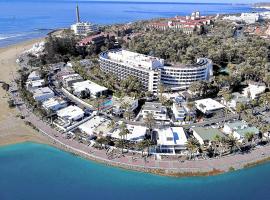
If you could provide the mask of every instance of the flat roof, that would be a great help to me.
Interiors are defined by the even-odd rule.
[[[54,94],[54,92],[48,87],[41,87],[43,88],[38,88],[33,91],[33,93],[35,97],[40,96],[47,94]]]
[[[247,123],[240,121],[235,121],[237,122],[227,123],[225,124],[228,126],[236,132],[242,137],[244,137],[246,133],[250,132],[255,134],[259,133],[259,129],[257,129],[257,128],[253,126],[249,126]]]
[[[57,115],[61,118],[65,118],[72,119],[77,117],[81,115],[84,115],[84,111],[80,108],[76,106],[69,106],[67,107],[62,109],[58,111],[57,110]]]
[[[87,89],[91,92],[90,93],[94,94],[104,91],[109,90],[106,87],[102,86],[88,80],[85,80],[87,81],[77,82],[72,84],[72,87],[75,89],[73,90],[79,92],[84,90]]]
[[[45,81],[44,79],[41,79],[37,80],[31,80],[25,83],[27,84],[31,84],[32,87],[40,87],[44,85]]]
[[[64,80],[71,80],[82,79],[82,78],[79,74],[75,73],[71,73],[73,74],[69,74],[62,76],[63,81]]]
[[[91,135],[95,132],[98,127],[103,125],[107,127],[108,124],[110,120],[103,118],[105,117],[98,116],[94,116],[94,117],[90,119],[84,123],[79,126],[78,128],[82,131],[89,135]]]
[[[204,140],[212,141],[215,137],[217,135],[221,137],[225,137],[225,135],[218,129],[213,128],[209,127],[210,128],[199,127],[195,127],[191,129],[194,131]]]
[[[146,133],[147,129],[148,128],[144,126],[140,126],[127,124],[127,129],[129,130],[129,134],[127,134],[127,140],[132,141],[138,141],[143,139]],[[120,134],[120,130],[118,129],[114,130],[111,134],[111,137],[120,139],[119,132]]]
[[[161,111],[162,110],[164,106],[163,107],[161,103],[153,102],[145,102],[145,104],[143,106],[143,110],[159,111]]]
[[[225,106],[215,100],[214,100],[210,98],[206,98],[208,99],[203,99],[195,101],[195,103],[198,109],[200,110],[200,109],[208,111],[212,111],[221,109],[225,108]]]
[[[122,106],[124,103],[127,103],[131,105],[132,104],[136,101],[137,101],[139,100],[131,97],[126,96],[123,98],[118,98],[114,96],[113,95],[112,101],[113,99],[113,106],[118,107]]]
[[[164,59],[159,58],[134,52],[129,51],[121,49],[117,49],[119,50],[113,50],[100,54],[103,58],[108,59],[115,62],[120,63],[124,65],[136,68],[147,70],[147,71],[152,70],[156,68],[162,67],[164,64]]]
[[[197,63],[192,64],[188,64],[176,63],[172,63],[169,65],[165,65],[164,67],[182,68],[199,68],[204,66],[210,63],[211,63],[213,62],[209,59],[205,58],[198,58],[196,62]]]
[[[55,97],[51,98],[43,102],[43,106],[47,108],[51,108],[52,107],[60,104],[64,104],[67,103],[65,100],[59,97]]]
[[[34,71],[30,73],[28,77],[28,79],[36,78],[40,78],[40,73],[38,71]]]
[[[171,128],[160,129],[156,130],[158,131],[158,137],[159,137],[158,141],[157,141],[159,145],[168,145],[172,146],[177,145],[185,145],[187,141],[187,138],[184,129],[181,127],[169,127]]]

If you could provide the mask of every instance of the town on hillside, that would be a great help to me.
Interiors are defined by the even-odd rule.
[[[270,98],[270,12],[252,13],[243,13],[235,15],[203,16],[198,10],[187,16],[147,20],[124,24],[100,26],[96,24],[82,21],[77,5],[76,12],[76,22],[68,29],[56,31],[49,34],[44,42],[35,45],[19,57],[17,61],[20,66],[14,85],[2,85],[12,92],[12,97],[9,101],[10,108],[16,106],[25,111],[20,114],[23,120],[30,112],[45,125],[60,133],[63,140],[70,140],[96,148],[120,150],[121,154],[130,153],[149,156],[154,155],[156,159],[182,158],[187,159],[205,159],[245,153],[264,145],[270,145],[270,112],[269,108]],[[28,124],[35,127],[33,122]]]

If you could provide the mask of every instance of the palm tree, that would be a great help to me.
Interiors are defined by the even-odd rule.
[[[124,114],[124,118],[125,118],[130,121],[131,118],[134,117],[134,113],[130,110],[127,110]]]
[[[126,138],[127,140],[127,136],[129,133],[129,129],[128,131],[127,127],[125,123],[122,123],[120,126],[120,130],[119,134],[120,138],[120,144],[122,149],[122,153],[123,155],[124,141]]]
[[[215,135],[211,144],[213,146],[214,150],[214,157],[217,153],[218,151],[219,153],[220,158],[222,155],[222,154],[223,138],[221,136],[217,135]]]
[[[151,141],[153,141],[153,137],[152,133],[153,131],[153,127],[155,124],[155,119],[152,113],[147,113],[146,118],[144,120],[145,123],[150,132],[151,137]]]
[[[200,144],[198,140],[192,137],[190,137],[187,141],[185,146],[186,146],[187,149],[189,153],[189,160],[191,160],[194,154],[198,151]]]
[[[245,133],[244,137],[246,145],[247,144],[253,145],[252,144],[254,137],[254,133],[250,132],[246,132],[248,133]]]
[[[226,138],[226,141],[231,153],[234,152],[235,152],[236,148],[241,151],[241,149],[239,145],[238,139],[236,138],[231,134]]]
[[[146,144],[144,140],[143,140],[141,141],[140,141],[137,145],[139,149],[140,151],[141,149],[141,154],[143,158],[144,150],[146,148]]]
[[[106,126],[109,128],[114,129],[116,125],[116,122],[113,120],[111,120],[109,124]]]
[[[145,144],[145,145],[147,148],[147,156],[151,155],[150,154],[150,148],[153,144],[153,142],[151,140],[147,139],[148,140],[144,140]]]

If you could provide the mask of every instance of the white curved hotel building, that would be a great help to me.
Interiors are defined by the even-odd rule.
[[[130,76],[134,76],[140,81],[146,91],[147,90],[157,94],[158,90],[158,85],[163,84],[173,90],[182,90],[188,88],[191,83],[202,80],[210,80],[213,75],[212,62],[211,60],[204,58],[198,59],[196,64],[192,65],[165,65],[164,60],[159,58],[136,53],[125,50],[120,49],[101,53],[99,59],[100,67],[102,71],[116,75],[120,79],[124,79]]]

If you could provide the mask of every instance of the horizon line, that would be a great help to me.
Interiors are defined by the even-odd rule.
[[[132,3],[151,4],[188,4],[192,4],[196,5],[205,4],[226,5],[252,5],[257,3],[253,2],[255,3],[231,3],[209,2],[182,2],[170,1],[166,2],[164,1],[160,1],[152,0],[154,1],[148,0],[144,1],[136,0],[132,1],[134,0],[80,0],[76,1],[68,0],[46,0],[49,1],[58,2],[73,3],[77,4],[82,3]],[[42,0],[25,0],[27,1],[38,2],[38,1],[45,2]]]

